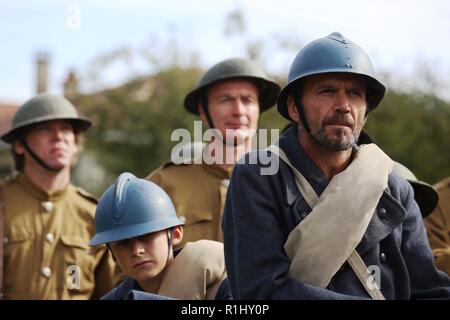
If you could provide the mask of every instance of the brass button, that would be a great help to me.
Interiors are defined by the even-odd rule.
[[[6,244],[7,244],[9,240],[8,237],[4,237],[3,239],[3,243]]]
[[[49,201],[46,201],[41,203],[42,209],[45,211],[43,212],[49,213],[53,210],[54,206],[54,204],[53,203]]]
[[[229,179],[223,179],[222,181],[221,179],[221,184],[223,187],[228,188],[230,181]]]
[[[52,274],[52,270],[48,267],[44,267],[43,269],[42,267],[42,273],[44,277],[49,278],[50,278]]]
[[[54,237],[52,233],[48,233],[46,236],[46,240],[50,243],[53,243],[54,239]]]

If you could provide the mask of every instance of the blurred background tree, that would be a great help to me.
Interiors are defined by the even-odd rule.
[[[176,30],[171,26],[171,34],[166,42],[161,43],[160,39],[152,38],[152,45],[136,50],[121,48],[94,59],[85,82],[91,81],[92,89],[106,77],[108,66],[121,62],[129,71],[130,77],[122,86],[89,94],[77,94],[71,99],[83,113],[95,123],[85,137],[85,149],[80,159],[80,164],[75,172],[75,182],[98,195],[123,171],[129,171],[140,177],[144,177],[170,158],[172,147],[178,143],[170,141],[172,130],[179,128],[186,128],[193,132],[193,121],[199,119],[184,110],[183,105],[184,96],[195,87],[202,74],[209,66],[200,66],[197,52],[189,52],[177,45]],[[409,85],[409,80],[393,82],[389,74],[384,75],[388,90],[383,102],[369,117],[365,127],[377,143],[389,156],[410,168],[420,179],[432,183],[450,175],[450,103],[438,98],[436,93],[439,82],[433,75],[432,69],[425,64],[419,64],[419,89]],[[302,41],[293,35],[269,35],[264,39],[252,39],[247,33],[244,13],[235,9],[227,17],[224,30],[224,36],[242,45],[245,56],[259,61],[263,66],[272,59],[284,59],[285,74],[271,74],[283,87],[290,62],[303,45]],[[275,107],[261,115],[260,127],[282,129],[288,122],[277,113]],[[148,63],[150,72],[145,76],[136,76],[133,72],[134,59],[140,53]]]
[[[183,69],[175,66],[171,69],[163,71],[152,77],[132,81],[121,87],[91,95],[78,96],[73,102],[79,107],[81,112],[93,121],[93,126],[85,135],[85,155],[94,160],[104,172],[94,176],[87,170],[83,170],[88,174],[80,176],[77,182],[88,185],[87,187],[94,192],[101,193],[121,172],[128,171],[140,177],[146,176],[150,171],[169,159],[172,147],[178,142],[170,142],[171,132],[177,128],[190,128],[196,118],[185,111],[183,107],[183,100],[185,93],[195,86],[201,71],[197,69]]]
[[[386,95],[381,105],[369,115],[365,128],[373,137],[375,141],[391,158],[403,164],[412,170],[418,178],[428,182],[434,183],[450,175],[450,104],[439,99],[435,96],[418,92],[406,93],[390,90]]]

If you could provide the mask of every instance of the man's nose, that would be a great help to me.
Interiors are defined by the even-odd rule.
[[[242,100],[241,99],[237,99],[234,101],[233,108],[233,112],[234,114],[241,115],[245,113],[245,106]]]
[[[56,129],[53,130],[53,136],[55,140],[62,140],[64,136],[64,132],[61,130],[56,128]]]
[[[336,94],[335,108],[337,111],[345,113],[348,112],[350,112],[351,108],[350,107],[350,100],[347,93],[344,91],[339,91],[337,95]]]

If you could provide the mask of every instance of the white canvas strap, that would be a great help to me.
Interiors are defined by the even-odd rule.
[[[370,221],[378,201],[387,183],[387,176],[390,171],[390,160],[378,147],[367,149],[366,155],[376,162],[380,162],[385,174],[380,176],[380,170],[376,173],[380,183],[366,186],[376,189],[375,193],[362,192],[362,188],[354,184],[353,174],[360,174],[362,169],[359,165],[367,159],[360,157],[359,162],[343,175],[332,180],[320,198],[303,175],[293,166],[284,152],[277,145],[272,145],[267,148],[279,156],[293,171],[295,178],[296,184],[303,197],[313,210],[290,234],[285,245],[285,250],[291,261],[289,276],[302,282],[325,288],[331,279],[343,264],[347,260],[366,290],[373,299],[379,299],[383,296],[363,261],[355,249],[365,232]],[[344,195],[348,196],[347,192],[358,193],[359,190],[362,194],[350,194],[362,202],[349,201]],[[370,203],[364,200],[367,196],[372,199]],[[377,177],[370,177],[372,179],[377,179]]]

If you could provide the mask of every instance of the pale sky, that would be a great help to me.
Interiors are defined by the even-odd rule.
[[[296,1],[240,0],[230,1],[208,0],[167,0],[163,1],[117,0],[113,1],[93,0],[18,0],[3,2],[0,8],[0,38],[1,42],[0,77],[0,102],[23,102],[35,94],[35,69],[34,58],[37,51],[44,50],[50,52],[50,92],[61,94],[63,82],[69,70],[73,68],[83,77],[87,76],[92,61],[98,56],[126,47],[136,50],[146,47],[157,52],[160,56],[171,55],[168,38],[174,39],[187,57],[180,57],[181,62],[188,62],[189,54],[196,52],[200,64],[206,68],[225,58],[244,55],[244,36],[224,37],[225,16],[237,8],[243,12],[246,24],[245,39],[271,41],[277,37],[296,40],[302,45],[337,30],[359,44],[368,52],[377,70],[400,76],[396,83],[407,86],[414,80],[417,64],[424,64],[431,68],[439,81],[441,96],[450,99],[447,89],[450,83],[450,0],[376,0],[320,0]],[[117,85],[131,74],[136,75],[148,74],[153,70],[141,57],[128,64],[114,66],[99,85]],[[264,67],[271,73],[287,75],[288,67],[299,48],[285,53],[269,46],[263,52]],[[97,89],[86,82],[82,88],[88,92]]]

